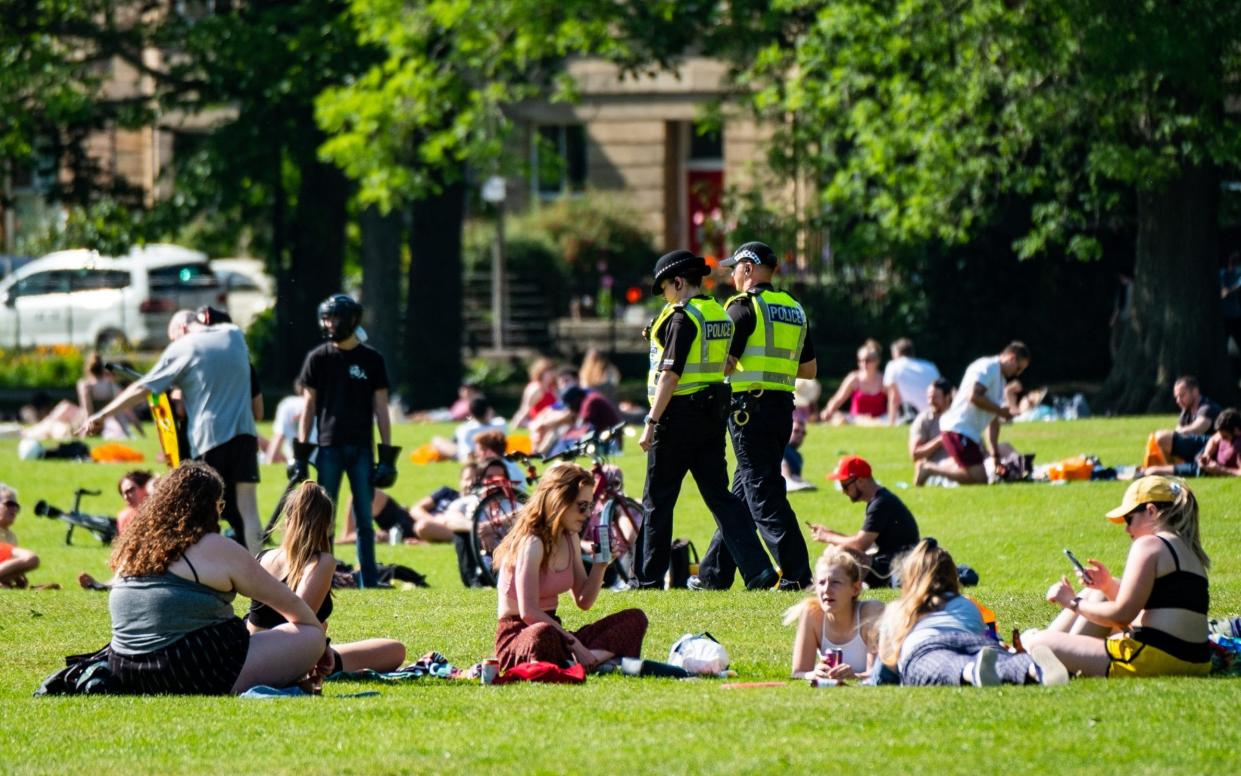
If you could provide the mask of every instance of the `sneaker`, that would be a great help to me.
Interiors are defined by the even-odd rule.
[[[813,582],[809,580],[802,581],[785,579],[781,578],[777,586],[777,590],[787,592],[794,592],[813,588]]]
[[[697,591],[718,591],[723,589],[706,583],[699,575],[691,575],[687,580],[686,586],[688,590]]]
[[[772,569],[767,569],[756,578],[745,585],[747,590],[769,590],[775,588],[779,580],[778,574]]]
[[[1039,683],[1045,686],[1063,685],[1068,683],[1069,677],[1067,669],[1050,648],[1044,645],[1036,645],[1027,651],[1034,662],[1038,675]]]
[[[992,647],[985,647],[978,652],[975,659],[972,680],[972,684],[977,687],[993,687],[1001,684],[1001,679],[996,669],[996,663],[1000,652]]]

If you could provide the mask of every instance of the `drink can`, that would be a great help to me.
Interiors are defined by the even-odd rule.
[[[393,546],[400,545],[404,539],[403,530],[399,524],[393,526],[388,535],[389,544]]]
[[[497,659],[492,658],[482,662],[480,670],[480,680],[482,685],[492,685],[499,674],[499,663]]]
[[[837,679],[813,677],[808,681],[812,688],[822,688],[839,686],[842,683]]]
[[[841,665],[843,662],[843,649],[831,649],[831,666],[835,667]]]

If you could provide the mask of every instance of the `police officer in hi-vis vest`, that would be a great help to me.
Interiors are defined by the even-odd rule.
[[[718,526],[716,536],[736,564],[748,589],[772,588],[778,579],[757,536],[747,506],[728,489],[724,429],[731,398],[723,376],[734,325],[718,302],[700,292],[701,280],[708,272],[704,258],[680,249],[662,256],[655,266],[653,294],[662,295],[667,303],[650,327],[650,368],[648,376],[648,398],[650,405],[639,444],[648,455],[646,484],[643,497],[644,519],[639,540],[641,551],[636,570],[637,588],[662,588],[668,567],[673,536],[673,512],[686,472],[691,473]]]
[[[789,294],[774,289],[770,283],[778,261],[772,248],[761,242],[747,242],[720,264],[732,268],[732,279],[739,293],[726,302],[726,310],[735,327],[725,369],[733,393],[733,408],[728,423],[737,462],[732,492],[746,501],[751,516],[781,570],[780,589],[810,588],[812,579],[806,542],[788,500],[780,463],[792,430],[794,385],[797,378],[813,379],[818,371],[804,308]],[[726,589],[732,585],[736,566],[727,541],[717,532],[701,562],[699,576],[689,582],[694,589]]]

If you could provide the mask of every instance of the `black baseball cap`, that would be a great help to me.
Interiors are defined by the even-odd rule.
[[[777,256],[770,246],[762,242],[752,241],[743,244],[736,249],[731,257],[720,262],[720,266],[728,268],[734,266],[743,261],[770,267],[777,267]]]
[[[652,286],[652,293],[657,296],[662,293],[663,282],[674,277],[700,278],[706,276],[709,272],[705,259],[687,250],[681,249],[666,254],[657,261],[654,270],[654,282]]]
[[[195,319],[199,324],[210,326],[225,323],[233,323],[230,315],[224,311],[207,305],[203,305],[196,310]]]

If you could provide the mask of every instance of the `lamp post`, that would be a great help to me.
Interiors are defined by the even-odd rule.
[[[494,350],[501,351],[504,347],[504,333],[507,320],[507,303],[505,265],[505,238],[504,233],[506,182],[502,176],[495,175],[488,178],[483,185],[481,194],[484,201],[494,205],[496,209],[496,233],[492,253],[492,333]]]

